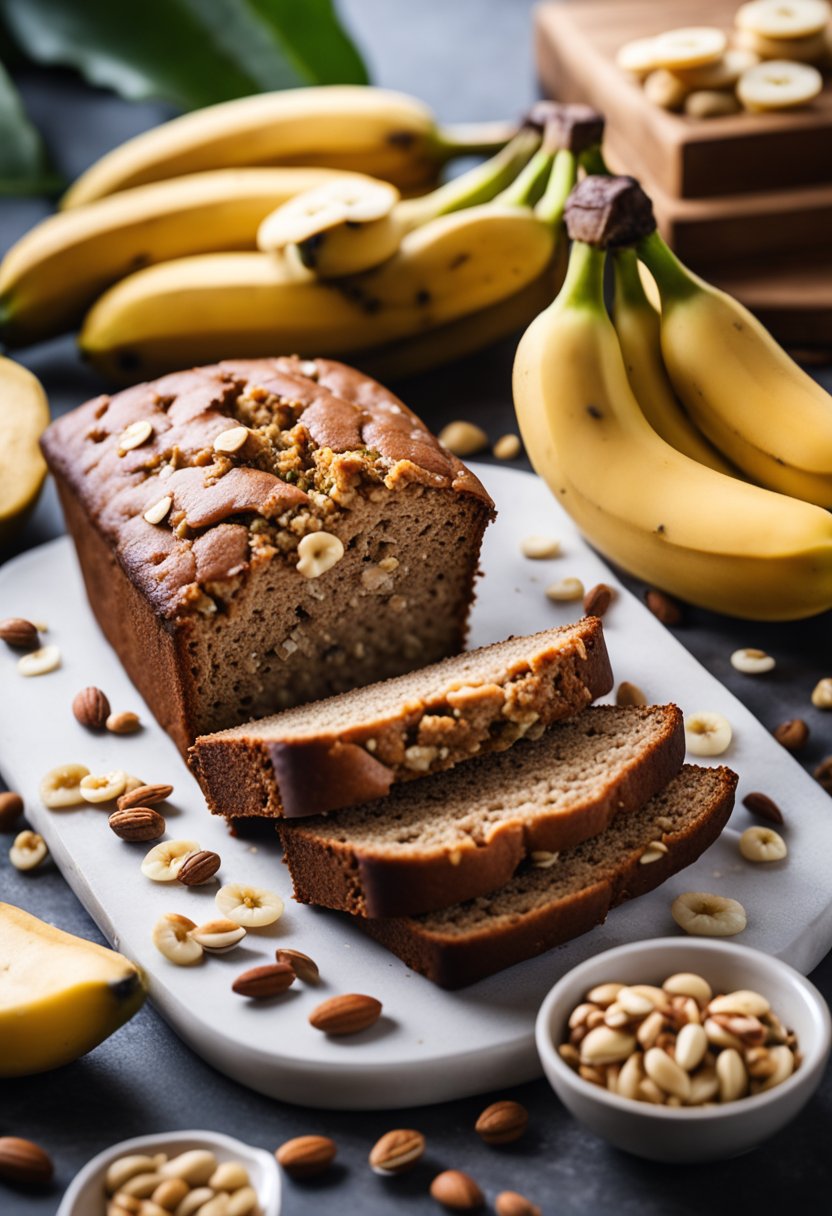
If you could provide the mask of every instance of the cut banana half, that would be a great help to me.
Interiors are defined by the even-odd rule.
[[[736,935],[745,929],[747,922],[746,911],[737,900],[715,894],[700,892],[688,892],[678,896],[673,902],[670,910],[674,920],[687,934],[700,936],[719,937]]]
[[[822,32],[832,17],[832,11],[826,0],[751,0],[739,8],[735,16],[735,24],[740,28],[769,38],[788,39],[804,38]]]
[[[760,64],[744,73],[737,85],[737,94],[744,107],[751,111],[770,111],[791,108],[806,104],[819,95],[823,87],[823,78],[817,69],[809,65],[783,60],[773,60]]]
[[[674,69],[694,68],[719,61],[725,53],[727,42],[726,36],[721,29],[713,27],[687,27],[669,31],[656,37],[652,42],[657,66]]]
[[[260,888],[243,884],[227,884],[220,888],[215,897],[216,906],[221,915],[236,924],[248,928],[264,927],[277,921],[282,915],[284,908],[284,902],[276,893]]]
[[[160,918],[154,926],[152,934],[153,945],[171,962],[180,966],[189,966],[200,962],[203,957],[203,948],[191,935],[191,931],[196,928],[194,922],[178,914],[170,913]]]
[[[620,48],[616,56],[616,64],[621,70],[637,77],[642,78],[657,68],[659,64],[656,55],[654,38],[643,38],[628,42]]]
[[[713,63],[689,69],[677,69],[676,74],[689,90],[715,90],[731,88],[735,85],[744,72],[760,63],[760,56],[750,49],[733,47],[728,49],[720,59]]]
[[[399,199],[399,192],[388,183],[369,180],[365,182],[337,180],[301,194],[283,204],[263,220],[258,231],[258,247],[265,251],[282,249],[291,244],[299,244],[343,225],[369,223],[383,219],[388,216]]]
[[[168,840],[154,846],[145,857],[141,864],[141,873],[154,882],[171,882],[176,880],[179,871],[185,859],[190,853],[198,851],[200,847],[197,842],[188,840]]]

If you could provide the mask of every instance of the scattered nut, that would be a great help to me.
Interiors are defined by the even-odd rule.
[[[729,115],[739,112],[741,107],[735,94],[727,89],[700,89],[692,92],[685,98],[684,107],[685,114],[695,119],[705,119]]]
[[[819,783],[828,793],[832,794],[832,755],[827,757],[814,769],[813,774],[815,778]]]
[[[500,1145],[512,1143],[521,1138],[527,1128],[529,1120],[528,1111],[520,1104],[514,1101],[503,1100],[492,1104],[482,1111],[475,1124],[475,1130],[482,1140],[489,1145]]]
[[[771,798],[761,792],[751,792],[743,798],[743,804],[749,812],[771,823],[780,824],[784,822],[781,810]]]
[[[118,443],[118,453],[120,457],[128,452],[144,444],[152,435],[154,430],[153,425],[149,420],[141,419],[129,424],[121,433]]]
[[[687,750],[694,756],[712,756],[724,754],[732,742],[732,727],[723,715],[713,711],[702,711],[685,718],[685,731]]]
[[[341,560],[344,554],[344,546],[340,539],[332,534],[324,531],[306,534],[298,544],[298,555],[297,570],[306,579],[316,579],[325,573]]]
[[[162,916],[154,926],[152,934],[153,943],[166,959],[179,966],[189,966],[200,962],[203,957],[203,948],[191,935],[191,931],[196,928],[195,924],[187,918],[175,913],[169,913]]]
[[[9,851],[9,857],[12,864],[19,871],[31,871],[41,865],[48,855],[48,848],[42,836],[30,830],[24,830],[16,836]]]
[[[89,775],[89,770],[84,766],[77,764],[68,764],[59,766],[51,770],[45,775],[40,784],[41,799],[47,808],[56,809],[83,804],[84,800],[80,788],[81,781]]]
[[[173,786],[168,784],[140,784],[132,788],[127,789],[117,800],[117,806],[119,810],[125,810],[137,807],[151,807],[169,798],[173,791]]]
[[[191,930],[191,937],[199,943],[207,953],[218,954],[225,953],[237,946],[247,934],[245,928],[226,918],[207,922]]]
[[[382,1136],[373,1147],[369,1155],[369,1163],[373,1171],[383,1176],[387,1176],[404,1173],[412,1169],[424,1154],[426,1143],[422,1133],[412,1129],[395,1129]]]
[[[335,1160],[337,1149],[335,1142],[327,1137],[315,1135],[305,1135],[288,1140],[276,1150],[276,1159],[283,1169],[294,1179],[304,1179],[316,1176],[324,1172]]]
[[[89,774],[80,780],[80,793],[84,801],[95,804],[111,801],[115,799],[124,792],[127,778],[127,774],[122,770],[115,770],[109,773],[100,775]]]
[[[585,593],[583,583],[577,577],[565,577],[547,587],[545,593],[548,599],[553,602],[569,602],[582,599]]]
[[[548,869],[554,866],[559,860],[560,853],[543,850],[535,850],[531,852],[529,859],[532,867],[538,869]]]
[[[12,831],[24,810],[24,803],[19,794],[11,791],[0,792],[0,833],[7,833]]]
[[[170,511],[173,504],[173,499],[171,495],[166,495],[145,511],[143,517],[148,524],[155,525],[162,523]]]
[[[488,437],[484,430],[470,422],[457,420],[448,424],[440,431],[438,436],[440,443],[456,456],[463,457],[471,456],[484,450],[488,445]]]
[[[296,974],[288,964],[276,963],[251,968],[237,977],[232,984],[232,991],[239,995],[254,999],[267,999],[283,993],[295,982]]]
[[[234,454],[244,447],[251,433],[247,427],[241,425],[226,429],[217,435],[213,442],[213,448],[215,452],[225,454]]]
[[[561,554],[561,543],[558,539],[537,535],[530,535],[523,539],[520,546],[522,555],[530,560],[542,560],[558,558]]]
[[[541,1209],[519,1193],[511,1191],[504,1191],[497,1195],[495,1201],[495,1210],[496,1216],[541,1216]]]
[[[738,901],[715,894],[695,892],[690,892],[677,896],[671,907],[671,913],[678,926],[688,933],[694,935],[719,937],[736,935],[745,929],[747,922],[745,910]]]
[[[682,610],[680,605],[673,599],[665,593],[655,589],[651,589],[646,592],[645,600],[647,607],[660,622],[667,626],[676,626],[682,622]]]
[[[174,881],[185,858],[200,849],[196,842],[187,840],[168,840],[154,846],[146,855],[141,864],[141,873],[154,882],[169,882]]]
[[[320,980],[319,968],[312,958],[297,950],[286,948],[281,948],[276,951],[276,961],[290,966],[299,980],[307,984],[314,985],[318,984]]]
[[[283,900],[275,893],[264,889],[242,884],[227,884],[219,889],[215,897],[216,907],[223,917],[247,928],[258,928],[274,923],[280,918],[284,910]]]
[[[616,694],[616,704],[619,706],[643,706],[648,703],[646,695],[639,687],[632,683],[627,681],[622,681],[618,687]]]
[[[522,447],[520,439],[516,434],[510,433],[499,438],[495,443],[493,447],[493,453],[496,458],[502,460],[512,460],[517,458],[520,454]]]
[[[663,68],[659,68],[648,75],[643,83],[644,93],[648,100],[653,104],[664,109],[674,111],[679,110],[683,107],[688,90],[678,76]]]
[[[312,1026],[326,1034],[337,1036],[358,1033],[367,1029],[377,1022],[382,1012],[382,1004],[374,998],[363,994],[346,994],[333,997],[319,1004],[309,1016],[309,1021]]]
[[[105,724],[107,730],[112,733],[122,735],[134,733],[140,729],[141,725],[139,715],[131,711],[123,711],[116,713],[111,713],[107,718]]]
[[[111,829],[120,839],[131,842],[148,842],[157,840],[165,834],[166,822],[163,816],[150,807],[132,807],[114,812],[108,817],[108,824]]]
[[[644,865],[652,864],[658,861],[669,852],[666,845],[661,841],[656,840],[651,842],[639,858],[639,864]]]
[[[788,850],[785,842],[781,836],[771,828],[761,827],[750,827],[743,832],[739,841],[739,850],[743,857],[750,862],[765,863],[783,860],[787,855]]]
[[[739,672],[750,675],[763,674],[773,670],[776,664],[774,658],[762,650],[754,648],[743,648],[733,652],[730,659],[731,665]]]
[[[38,630],[34,623],[22,618],[6,618],[0,622],[0,637],[9,647],[27,651],[36,649],[39,645],[39,637]]]
[[[184,885],[191,887],[205,884],[213,879],[221,865],[221,859],[218,853],[208,850],[197,850],[185,856],[178,869],[175,876],[176,880]]]
[[[786,720],[776,728],[773,733],[778,742],[786,749],[793,752],[801,750],[808,741],[810,732],[807,723],[800,719]]]
[[[29,1185],[42,1185],[52,1181],[54,1170],[52,1160],[40,1146],[29,1140],[10,1136],[1,1136],[0,1141],[0,1179],[18,1184]]]
[[[820,680],[816,685],[811,694],[811,702],[817,708],[825,710],[832,709],[832,677],[827,677]]]
[[[86,728],[92,730],[102,730],[110,713],[110,704],[105,694],[98,688],[91,686],[81,690],[74,698],[72,704],[72,711],[77,721]]]
[[[603,582],[596,585],[587,592],[584,598],[584,611],[586,615],[601,617],[605,614],[610,606],[615,595],[613,588]]]
[[[447,1170],[434,1177],[430,1187],[430,1195],[441,1205],[453,1211],[473,1212],[479,1210],[484,1205],[484,1195],[475,1181],[466,1173],[456,1170]]]
[[[48,673],[58,668],[61,662],[60,649],[55,645],[47,645],[23,655],[17,662],[17,668],[20,674],[27,677],[33,677]]]

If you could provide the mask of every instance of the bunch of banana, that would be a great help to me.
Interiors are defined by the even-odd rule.
[[[505,143],[513,131],[502,123],[440,128],[430,110],[422,102],[398,92],[361,86],[325,86],[254,95],[212,106],[179,117],[130,140],[100,159],[75,182],[62,201],[65,208],[76,207],[129,188],[192,173],[221,168],[255,166],[318,166],[364,173],[390,181],[406,191],[419,192],[434,183],[442,165],[455,156],[493,150]]]
[[[794,434],[809,426],[822,430],[832,408],[805,391],[802,374],[777,354],[769,336],[738,307],[690,277],[658,241],[649,201],[632,179],[586,177],[572,193],[565,217],[573,242],[566,280],[555,302],[534,321],[521,340],[514,367],[514,395],[520,430],[535,468],[593,545],[633,574],[703,607],[750,619],[789,620],[814,615],[832,607],[832,516],[819,507],[729,475],[701,458],[683,454],[691,439],[665,389],[658,410],[655,397],[646,404],[633,393],[653,393],[663,374],[653,342],[636,347],[629,336],[621,339],[607,314],[603,292],[606,247],[634,244],[647,261],[662,290],[661,346],[673,386],[693,415],[696,396],[709,402],[709,412],[752,415],[769,388],[754,384],[756,361],[778,374],[771,391],[780,394],[779,415],[766,417],[765,446],[771,452],[794,452]],[[804,446],[814,447],[810,430],[801,435]],[[646,416],[672,440],[667,442]]]

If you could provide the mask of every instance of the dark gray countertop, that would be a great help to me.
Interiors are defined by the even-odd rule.
[[[651,1165],[611,1149],[571,1121],[542,1080],[509,1093],[530,1108],[532,1129],[520,1144],[500,1150],[481,1145],[472,1126],[487,1097],[387,1115],[320,1112],[282,1105],[245,1090],[212,1070],[180,1043],[150,1007],[86,1058],[54,1073],[1,1084],[0,1133],[30,1137],[51,1151],[56,1163],[56,1187],[44,1193],[0,1189],[2,1216],[53,1216],[63,1188],[88,1157],[115,1141],[144,1133],[197,1126],[222,1130],[270,1150],[293,1134],[326,1133],[339,1143],[339,1164],[324,1181],[286,1185],[285,1216],[322,1216],[349,1208],[366,1216],[438,1211],[426,1190],[431,1177],[441,1168],[463,1168],[476,1177],[492,1202],[499,1189],[517,1189],[541,1204],[548,1216],[587,1216],[611,1207],[622,1216],[679,1216],[683,1213],[736,1211],[739,1203],[752,1212],[828,1210],[832,1175],[828,1138],[832,1117],[832,1076],[797,1120],[768,1147],[737,1160],[702,1169]],[[499,118],[518,114],[534,95],[528,0],[341,0],[341,8],[368,54],[375,81],[422,95],[446,121]],[[691,609],[678,633],[683,643],[770,727],[789,717],[805,717],[812,729],[812,742],[802,758],[810,766],[832,751],[832,717],[810,707],[809,694],[817,678],[831,670],[830,616],[800,624],[752,626]],[[22,82],[28,105],[68,177],[113,145],[165,117],[165,107],[130,103],[84,87],[68,74],[36,75]],[[514,427],[510,396],[511,341],[450,368],[394,386],[434,429],[456,416],[477,419],[493,438]],[[102,939],[55,869],[23,877],[9,865],[5,846],[0,848],[0,897],[84,936]],[[25,362],[42,378],[56,411],[63,411],[101,390],[99,382],[80,364],[69,341],[57,341],[26,353]],[[412,1175],[384,1182],[369,1171],[365,1158],[376,1137],[394,1126],[422,1128],[429,1140],[428,1158]],[[0,250],[49,210],[45,201],[16,200],[0,203]],[[48,486],[16,549],[32,547],[63,530],[52,486]],[[730,652],[741,645],[763,646],[778,658],[777,670],[762,681],[740,676],[729,665]],[[812,978],[832,1000],[832,957],[827,958]]]

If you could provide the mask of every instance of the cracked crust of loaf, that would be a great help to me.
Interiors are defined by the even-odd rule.
[[[729,768],[685,766],[667,789],[639,813],[621,818],[597,841],[589,840],[559,858],[559,865],[546,870],[527,869],[492,896],[421,917],[374,920],[355,918],[364,931],[415,970],[446,989],[459,989],[576,938],[604,922],[610,909],[657,888],[673,875],[692,864],[717,839],[727,823],[733,808],[737,777]],[[668,851],[649,864],[639,863],[652,841],[661,839]]]
[[[379,384],[339,363],[280,358],[225,363],[183,372],[88,403],[51,424],[42,442],[78,552],[89,598],[100,625],[153,712],[183,752],[197,735],[411,669],[460,650],[464,639],[482,535],[494,507],[478,480],[432,436],[415,415]],[[307,534],[324,531],[338,536],[345,557],[319,578],[305,579],[297,569],[299,543]],[[246,427],[245,443],[234,453],[216,452],[213,441],[232,427]],[[149,423],[150,435],[139,445],[122,447],[127,427]],[[158,524],[147,523],[144,513],[169,497],[171,506]]]
[[[314,815],[384,797],[392,785],[448,769],[469,758],[508,748],[523,736],[536,738],[555,721],[574,714],[611,689],[613,680],[599,619],[585,618],[577,624],[529,637],[524,656],[507,661],[502,680],[477,683],[473,676],[453,677],[459,663],[452,658],[419,675],[421,682],[403,687],[400,704],[384,713],[350,711],[349,701],[343,706],[344,719],[336,729],[310,726],[306,734],[281,733],[281,719],[256,724],[256,734],[238,729],[198,739],[189,756],[211,811],[231,817],[265,816],[290,817]],[[500,653],[500,644],[466,655],[466,664]],[[422,690],[436,682],[438,688],[428,695]]]
[[[534,852],[558,852],[604,832],[615,818],[638,810],[669,783],[683,764],[685,744],[682,714],[675,706],[625,708],[606,706],[589,709],[569,722],[554,726],[541,740],[520,742],[510,751],[486,757],[473,770],[464,765],[449,774],[430,777],[417,786],[399,787],[383,802],[315,820],[282,824],[278,827],[297,901],[338,909],[369,918],[392,917],[432,911],[493,891],[509,881],[520,865]],[[593,780],[573,790],[571,778],[560,777],[557,769],[567,767],[577,742],[591,749],[588,757],[581,752],[580,765],[592,766]],[[568,797],[542,805],[537,799],[551,774],[551,782],[566,781]],[[631,731],[639,730],[637,748],[619,760],[615,754]],[[508,802],[514,789],[533,790],[517,804]],[[351,824],[358,824],[366,839],[362,841]],[[466,813],[461,819],[454,809],[459,804]]]

